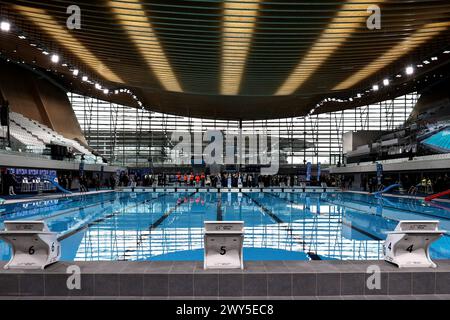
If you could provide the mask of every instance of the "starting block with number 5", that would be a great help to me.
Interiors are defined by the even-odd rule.
[[[10,244],[12,248],[12,255],[10,261],[3,267],[6,269],[42,269],[51,264],[59,261],[61,252],[60,248],[60,244],[57,238],[57,233],[49,231],[45,222],[41,221],[4,221],[5,230],[0,232],[0,238]]]
[[[435,268],[436,264],[431,261],[429,254],[429,245],[440,238],[444,231],[438,230],[439,221],[412,221],[406,220],[404,221],[400,221],[394,231],[387,233],[388,235],[384,244],[383,245],[383,253],[386,261],[396,264],[399,268],[410,267],[430,267]]]
[[[243,251],[244,229],[244,221],[205,221],[204,224],[205,228],[204,241],[204,269],[230,269],[234,268],[239,269],[243,269]]]

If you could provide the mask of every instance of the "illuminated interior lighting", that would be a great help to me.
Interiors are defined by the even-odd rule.
[[[414,68],[411,66],[407,66],[409,67],[406,67],[405,71],[407,75],[410,75],[414,73]]]
[[[372,91],[378,91],[379,90],[379,86],[377,85],[373,85],[372,89],[374,90]]]
[[[431,57],[431,60],[436,61],[439,59],[436,57]]]
[[[87,76],[83,76],[82,79],[82,81],[86,82],[87,80],[88,82],[88,77]]]
[[[108,94],[109,93],[109,89],[104,89],[103,92],[104,94]]]
[[[124,83],[124,81],[98,58],[86,47],[73,36],[71,34],[65,25],[61,25],[45,10],[39,8],[29,7],[18,5],[13,5],[13,8],[37,26],[52,38],[56,42],[78,58],[91,68],[93,70],[105,79],[114,82]]]
[[[427,64],[431,63],[427,60],[424,60],[423,63],[427,65]]]
[[[102,88],[100,84],[96,83],[95,86],[96,89],[101,90]]]
[[[73,75],[76,76],[79,74],[79,70],[78,69],[74,69],[73,71]]]
[[[0,28],[1,30],[6,32],[10,31],[10,27],[11,27],[10,23],[6,21],[2,21],[1,23],[0,21]]]
[[[250,0],[242,0],[239,2],[233,2],[225,1],[224,4],[222,55],[222,63],[220,93],[226,95],[235,95],[239,93],[245,67],[252,39],[258,13],[259,5],[258,1]]]
[[[357,94],[357,98],[361,98],[362,95],[359,93]]]
[[[384,79],[383,81],[383,85],[386,86],[390,85],[389,84],[389,79]]]
[[[17,37],[21,38],[19,39],[26,39],[26,36],[21,35]]]
[[[302,86],[326,60],[330,58],[334,52],[338,50],[352,34],[356,32],[359,27],[365,23],[369,13],[367,11],[368,3],[362,4],[360,0],[347,0],[330,23],[322,33],[319,38],[301,60],[290,75],[278,89],[275,95],[288,95],[292,94]],[[375,4],[383,2],[385,0],[381,0],[372,2]]]
[[[49,54],[47,51],[43,51],[42,54],[46,55],[50,55]]]
[[[450,52],[449,50],[447,50],[442,53],[446,54],[449,54]]]
[[[51,61],[54,63],[58,63],[59,61],[59,56],[55,54],[54,53],[51,57]]]
[[[334,87],[333,90],[343,90],[348,89],[384,68],[421,45],[437,35],[447,29],[450,24],[450,22],[440,22],[438,23],[430,23],[425,25],[416,31],[409,37],[393,47],[365,67]]]
[[[418,64],[417,66],[418,68],[422,68],[424,66],[422,64]]]
[[[180,84],[175,75],[159,40],[154,30],[150,19],[141,3],[137,0],[128,0],[127,2],[110,0],[108,3],[114,13],[116,18],[125,30],[145,61],[148,67],[155,75],[162,86],[168,91],[181,92],[183,91]],[[149,38],[153,41],[153,46],[148,46]],[[142,31],[145,31],[144,36]]]

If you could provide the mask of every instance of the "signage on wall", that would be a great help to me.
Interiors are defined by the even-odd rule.
[[[307,162],[306,177],[306,181],[310,181],[311,179],[311,162]]]
[[[317,167],[317,181],[321,182],[320,181],[321,171],[321,164],[322,163],[318,162]]]

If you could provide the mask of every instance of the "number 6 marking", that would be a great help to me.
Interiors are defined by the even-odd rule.
[[[28,251],[29,254],[32,255],[35,253],[34,246],[31,246]]]

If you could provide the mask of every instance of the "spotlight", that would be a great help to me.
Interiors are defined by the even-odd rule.
[[[104,94],[108,94],[109,92],[109,90],[108,89],[104,89],[103,92]]]
[[[357,98],[361,98],[362,95],[359,93],[357,94]]]
[[[82,79],[82,81],[86,82],[87,80],[88,82],[88,77],[87,76],[83,76]]]
[[[22,40],[27,38],[25,37],[27,36],[22,35],[18,36],[20,40],[21,38]]]
[[[424,60],[423,62],[424,64],[428,64],[431,63],[427,60]]]
[[[386,86],[390,85],[389,84],[389,79],[384,79],[383,81],[383,85]]]
[[[58,63],[59,61],[59,56],[55,54],[54,53],[51,57],[51,61],[54,63]]]
[[[47,55],[48,55],[50,54],[46,51],[42,51],[42,54]]]
[[[379,89],[379,87],[376,83],[375,86],[374,84],[372,88],[373,90],[374,91],[378,91]]]
[[[73,71],[73,75],[76,76],[79,74],[79,70],[78,69],[74,69]],[[86,79],[87,81],[87,76]],[[85,81],[84,79],[83,81]]]
[[[442,53],[446,54],[449,54],[450,52],[450,50],[447,50]]]
[[[96,83],[95,86],[96,89],[101,90],[101,88],[102,88],[100,84]]]
[[[11,26],[9,22],[5,21],[2,21],[0,24],[0,29],[3,31],[7,32],[9,31]]]
[[[405,70],[406,74],[409,75],[413,74],[414,72],[414,68],[412,66],[408,66]]]
[[[438,58],[436,57],[431,57],[431,60],[434,61],[438,60]]]

